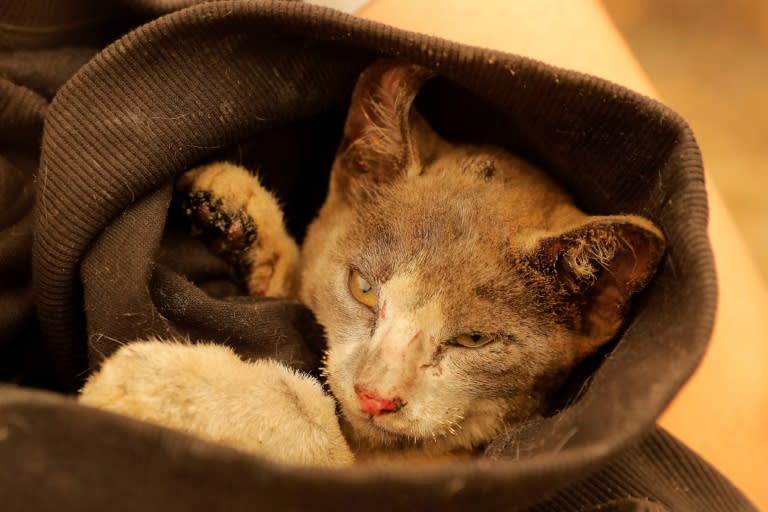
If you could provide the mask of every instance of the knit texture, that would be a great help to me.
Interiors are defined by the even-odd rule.
[[[636,213],[654,220],[665,231],[669,251],[655,280],[637,301],[632,322],[612,348],[573,379],[557,412],[543,420],[509,428],[476,461],[422,468],[355,469],[334,472],[278,466],[174,432],[79,406],[64,396],[9,387],[0,391],[0,497],[17,510],[67,509],[158,510],[262,507],[271,510],[336,510],[355,507],[377,510],[436,509],[545,510],[752,510],[746,499],[711,468],[654,425],[657,417],[695,368],[710,336],[716,303],[715,273],[707,235],[707,201],[699,151],[688,125],[664,105],[602,80],[516,56],[410,33],[298,2],[196,2],[139,0],[89,10],[90,2],[56,3],[44,13],[16,6],[0,11],[0,94],[1,204],[13,205],[0,213],[0,349],[9,355],[1,367],[3,379],[73,392],[110,352],[138,337],[153,335],[220,340],[247,358],[272,357],[308,371],[317,369],[323,334],[308,310],[296,302],[242,297],[227,267],[179,229],[171,205],[173,178],[201,160],[226,157],[255,168],[286,205],[289,228],[299,238],[322,201],[351,90],[361,69],[382,55],[424,65],[437,73],[418,99],[419,108],[446,139],[498,144],[539,164],[567,188],[585,210],[593,214]]]

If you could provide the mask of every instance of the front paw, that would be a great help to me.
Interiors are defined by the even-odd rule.
[[[128,343],[105,360],[100,369],[89,378],[79,397],[80,404],[98,408],[189,433],[210,441],[221,443],[275,461],[284,463],[329,466],[343,466],[353,463],[354,458],[339,426],[334,399],[324,392],[319,381],[270,360],[242,361],[230,348],[215,344],[193,344],[152,339]]]
[[[262,186],[257,177],[241,167],[225,162],[219,162],[198,167],[185,173],[177,180],[176,187],[183,216],[191,223],[194,232],[214,251],[235,267],[242,276],[249,294],[275,297],[295,297],[299,270],[299,251],[295,242],[286,231],[280,206],[274,196]]]

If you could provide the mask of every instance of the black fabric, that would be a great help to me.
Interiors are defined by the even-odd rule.
[[[14,511],[71,508],[154,510],[261,507],[270,510],[369,508],[373,510],[443,509],[534,510],[752,510],[750,504],[713,469],[656,427],[654,421],[698,363],[711,332],[716,298],[714,267],[707,237],[707,204],[699,151],[686,123],[662,105],[604,81],[512,55],[469,47],[360,20],[333,11],[292,2],[215,2],[172,11],[199,2],[144,0],[116,4],[83,1],[67,3],[16,2],[0,10],[0,205],[0,344],[3,378],[21,385],[0,390],[0,496]],[[338,471],[287,468],[166,430],[82,407],[54,391],[74,391],[105,356],[133,338],[157,335],[220,340],[247,357],[275,357],[303,369],[317,368],[323,333],[306,308],[296,302],[243,298],[227,267],[182,233],[170,208],[173,177],[197,162],[226,155],[258,169],[286,203],[290,229],[299,237],[324,196],[330,164],[354,82],[361,69],[382,55],[428,66],[441,75],[426,87],[417,103],[439,132],[450,139],[497,143],[532,159],[564,184],[589,213],[638,213],[657,221],[668,238],[668,253],[656,279],[636,304],[633,321],[609,353],[594,361],[552,417],[508,430],[476,461],[423,468],[353,469]],[[168,11],[172,13],[140,26],[141,22]],[[50,388],[47,392],[28,390],[31,385]],[[98,51],[121,32],[127,35]]]
[[[626,450],[618,451],[608,465],[531,508],[526,507],[552,491],[551,472],[513,464],[490,464],[487,460],[431,467],[404,474],[402,468],[333,472],[308,468],[294,469],[269,463],[225,447],[213,445],[181,433],[93,409],[80,408],[69,398],[28,390],[0,387],[0,417],[3,421],[0,474],[0,497],[6,510],[158,511],[219,510],[379,510],[383,511],[442,510],[447,512],[468,510],[549,512],[578,510],[643,511],[737,511],[753,509],[746,500],[715,471],[660,429],[655,429]]]

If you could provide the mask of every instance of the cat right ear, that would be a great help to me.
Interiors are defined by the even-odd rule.
[[[418,174],[443,141],[434,132],[413,108],[413,103],[422,85],[433,76],[432,72],[418,65],[397,63],[389,60],[381,60],[368,67],[361,75],[353,93],[342,139],[334,163],[332,181],[339,192],[345,195],[352,192],[353,184],[359,182],[363,187],[388,182],[398,177]]]

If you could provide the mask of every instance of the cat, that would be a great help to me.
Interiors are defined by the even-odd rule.
[[[328,336],[323,375],[333,398],[324,394],[318,382],[272,362],[243,363],[225,347],[159,340],[130,343],[111,356],[89,380],[81,394],[80,402],[182,429],[284,462],[336,465],[394,457],[399,460],[466,456],[477,452],[505,428],[544,414],[574,368],[616,336],[625,322],[631,296],[648,284],[664,252],[664,235],[650,220],[634,215],[589,216],[576,207],[572,198],[538,167],[498,147],[452,143],[441,138],[413,106],[416,95],[433,73],[418,65],[381,60],[364,70],[356,86],[331,174],[328,195],[299,250],[285,230],[279,205],[250,172],[223,161],[189,170],[176,184],[187,198],[183,210],[216,250],[242,271],[251,294],[298,298],[313,311]]]

